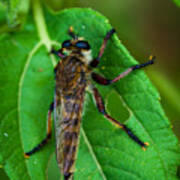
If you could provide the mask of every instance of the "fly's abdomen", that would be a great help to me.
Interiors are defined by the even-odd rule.
[[[57,153],[57,158],[58,164],[61,169],[61,173],[63,173],[66,178],[64,178],[69,180],[72,179],[68,177],[73,176],[74,168],[75,161],[78,147],[79,136],[82,112],[83,101],[84,95],[84,91],[82,94],[77,97],[76,96],[72,96],[67,98],[67,96],[62,97],[60,118],[56,119],[59,121],[56,124],[56,133]]]
[[[56,74],[56,95],[55,99],[56,113],[56,122],[55,126],[56,130],[56,146],[57,161],[65,180],[71,180],[73,176],[75,162],[78,146],[79,137],[82,112],[85,90],[88,82],[88,78],[90,71],[86,65],[81,60],[79,54],[73,54],[75,55],[69,56],[59,63]]]

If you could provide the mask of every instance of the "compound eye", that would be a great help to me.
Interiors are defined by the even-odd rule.
[[[71,41],[69,40],[67,40],[62,43],[62,48],[66,48],[71,46]]]
[[[89,50],[90,48],[90,46],[87,41],[79,41],[74,45],[77,47],[81,49],[84,49]]]

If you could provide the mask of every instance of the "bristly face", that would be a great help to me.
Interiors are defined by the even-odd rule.
[[[65,54],[70,55],[72,53],[76,53],[83,56],[86,60],[85,64],[86,63],[89,64],[92,59],[91,53],[91,49],[89,43],[86,41],[81,39],[81,38],[77,38],[79,39],[65,40],[62,44],[62,52]]]

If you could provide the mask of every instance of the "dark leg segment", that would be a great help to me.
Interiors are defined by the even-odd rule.
[[[41,149],[41,148],[47,144],[48,140],[50,140],[52,133],[52,123],[51,114],[53,110],[54,106],[54,104],[53,102],[50,106],[48,113],[47,122],[47,133],[45,138],[35,147],[30,151],[25,153],[24,155],[26,158],[30,158],[28,157]]]
[[[67,56],[63,54],[62,49],[57,50],[56,51],[53,47],[50,52],[52,54],[54,54],[63,59],[64,58]]]
[[[73,180],[74,178],[73,177],[73,173],[67,173],[69,174],[64,174],[64,180]]]
[[[101,58],[103,54],[108,41],[110,39],[113,34],[114,32],[115,34],[115,29],[111,29],[106,35],[102,44],[97,58],[93,60],[90,64],[91,67],[97,67],[100,61],[100,57]]]
[[[98,88],[93,88],[93,91],[96,102],[97,107],[99,111],[100,112],[109,120],[118,127],[123,129],[128,135],[129,137],[141,146],[143,150],[146,150],[146,146],[147,146],[150,144],[142,142],[127,126],[119,122],[113,118],[109,115],[107,113],[105,109],[105,108],[102,97],[100,95],[97,89]]]
[[[129,68],[125,71],[123,72],[118,76],[112,80],[107,79],[101,76],[96,73],[92,73],[92,79],[98,83],[104,85],[108,85],[113,83],[121,79],[126,76],[131,72],[134,70],[138,69],[143,68],[154,63],[155,58],[154,56],[150,56],[149,61],[148,61],[145,63],[137,65],[135,65]]]
[[[155,58],[155,56],[150,56],[149,59],[150,60],[145,63],[137,65],[135,65],[131,67],[133,69],[131,70],[135,70],[138,69],[143,68],[149,65],[154,64]]]

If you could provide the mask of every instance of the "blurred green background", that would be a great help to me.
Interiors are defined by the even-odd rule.
[[[89,7],[98,11],[108,18],[113,27],[115,28],[121,41],[134,57],[140,62],[146,61],[150,54],[155,55],[157,59],[156,63],[151,67],[145,70],[151,80],[158,90],[161,95],[161,103],[169,119],[173,125],[173,129],[177,137],[180,139],[180,102],[180,96],[179,92],[180,88],[180,61],[179,57],[180,51],[180,10],[172,0],[146,0],[148,1],[140,0],[137,1],[133,0],[105,0],[92,0],[88,1],[82,0],[70,0],[66,1],[54,0],[45,0],[46,4],[54,10],[58,10],[71,7]],[[4,27],[4,23],[6,23],[6,18],[5,9],[0,5],[0,34]],[[4,180],[8,179],[2,169],[0,169],[0,179]]]

